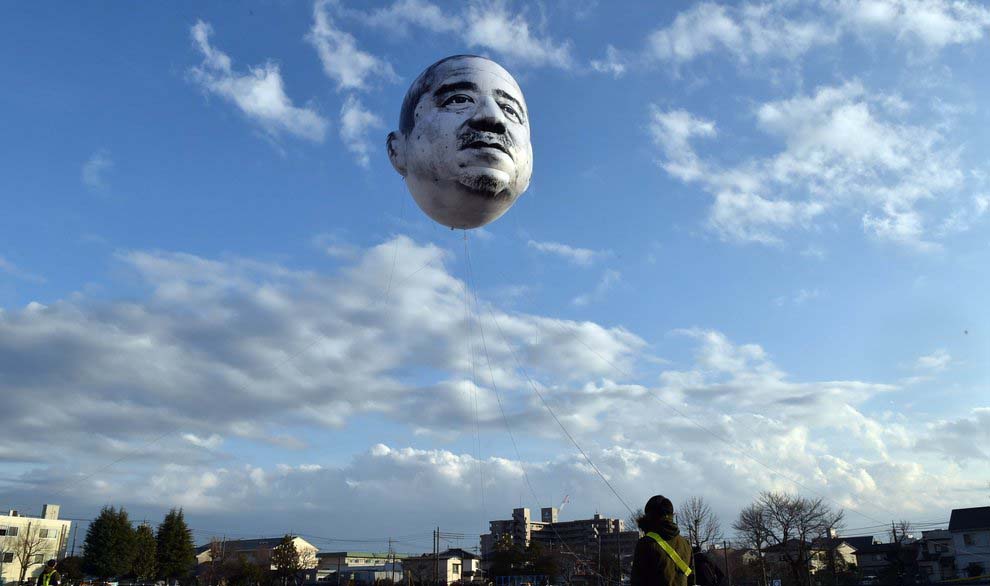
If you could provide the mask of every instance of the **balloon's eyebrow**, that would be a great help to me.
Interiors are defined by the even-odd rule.
[[[475,83],[468,81],[460,81],[442,85],[436,89],[433,94],[435,98],[444,94],[460,90],[470,90],[477,91],[478,87]]]

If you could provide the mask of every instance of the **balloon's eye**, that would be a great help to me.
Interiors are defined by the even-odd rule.
[[[514,107],[508,104],[502,104],[501,107],[503,111],[506,115],[514,120],[518,123],[522,123],[521,117]]]
[[[462,94],[456,94],[449,97],[443,101],[442,106],[456,105],[460,105],[469,103],[473,103],[473,99],[469,96]]]

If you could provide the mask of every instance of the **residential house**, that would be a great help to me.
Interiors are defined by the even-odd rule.
[[[33,582],[41,572],[46,561],[50,559],[61,559],[64,555],[71,528],[71,521],[59,518],[60,505],[44,504],[40,518],[22,515],[17,511],[11,510],[5,515],[0,515],[0,585],[17,582],[21,577],[22,563],[26,568],[24,578]]]
[[[916,558],[922,580],[928,583],[933,583],[956,577],[954,547],[951,533],[945,529],[937,530],[923,531]]]
[[[481,558],[475,554],[466,551],[462,549],[449,549],[436,556],[432,554],[425,554],[421,556],[408,557],[403,560],[403,567],[409,574],[413,582],[432,582],[437,579],[441,584],[451,584],[466,581],[481,581]]]
[[[990,507],[974,507],[976,508],[952,509],[948,530],[952,537],[952,542],[955,555],[955,566],[957,575],[963,577],[977,576],[990,574]]]
[[[207,564],[214,560],[214,554],[223,559],[232,559],[242,555],[249,561],[263,565],[269,565],[271,569],[276,569],[271,564],[272,551],[281,543],[282,538],[263,538],[257,539],[224,540],[197,547],[196,554],[197,565]],[[300,557],[302,568],[306,570],[310,570],[316,567],[318,548],[301,537],[293,536],[293,543]]]

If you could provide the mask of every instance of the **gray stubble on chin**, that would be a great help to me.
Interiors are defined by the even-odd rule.
[[[480,175],[461,176],[458,182],[466,187],[485,196],[494,198],[506,188],[505,183],[498,179],[489,175]]]

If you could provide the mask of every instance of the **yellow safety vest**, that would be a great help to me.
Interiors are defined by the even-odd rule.
[[[666,552],[678,568],[685,576],[689,576],[692,572],[691,568],[683,560],[672,546],[658,534],[654,532],[649,532],[645,535],[651,538],[658,543],[661,548]]]
[[[49,586],[51,581],[52,577],[57,575],[56,570],[51,572],[43,572],[42,577],[42,581],[41,579],[42,586]]]

